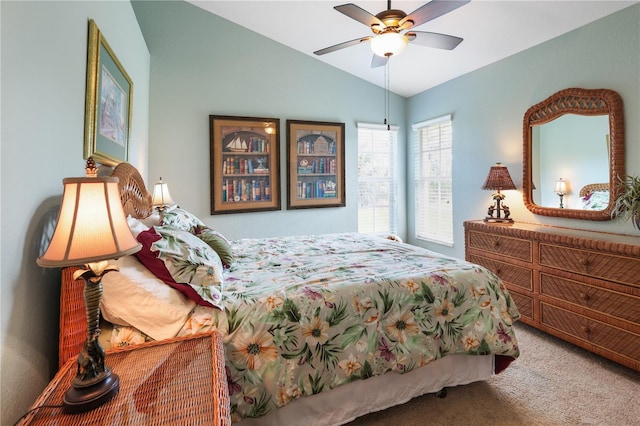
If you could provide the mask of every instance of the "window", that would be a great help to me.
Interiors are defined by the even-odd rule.
[[[414,182],[416,203],[415,208],[415,238],[449,245],[453,245],[452,191],[452,127],[451,116],[448,115],[413,125],[415,164],[414,168],[415,178]]]
[[[396,200],[397,188],[397,179],[395,163],[398,132],[397,126],[392,126],[390,131],[385,125],[358,123],[358,183],[359,187],[358,208],[358,232],[365,233],[397,233],[397,204]]]

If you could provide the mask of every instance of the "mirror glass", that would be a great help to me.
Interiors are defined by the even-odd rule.
[[[609,115],[589,116],[566,114],[547,123],[532,128],[532,176],[535,187],[533,191],[533,202],[537,205],[545,207],[560,208],[561,200],[563,208],[604,210],[609,202],[609,191],[593,191],[582,196],[580,193],[586,185],[609,182]],[[565,182],[564,187],[555,188],[560,178]],[[561,198],[555,189],[563,189]]]
[[[618,176],[624,176],[624,129],[621,97],[616,92],[604,89],[574,89],[562,90],[529,109],[524,115],[523,196],[526,207],[535,214],[591,220],[609,220],[613,202],[617,195]]]

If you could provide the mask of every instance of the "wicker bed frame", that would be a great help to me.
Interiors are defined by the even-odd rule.
[[[87,325],[86,312],[83,292],[84,284],[82,280],[74,281],[73,274],[77,267],[70,267],[62,269],[61,299],[60,304],[59,361],[59,368],[63,366],[67,360],[75,356],[80,352],[87,337]],[[130,164],[123,162],[116,166],[111,175],[117,177],[123,207],[125,214],[137,218],[146,218],[153,213],[151,194],[147,190],[144,181],[136,168]]]

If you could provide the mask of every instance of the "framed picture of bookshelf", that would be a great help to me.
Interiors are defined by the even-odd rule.
[[[263,118],[210,115],[210,169],[211,191],[211,214],[217,214],[280,210],[281,206],[280,195],[279,130],[280,120],[273,118]]]
[[[345,151],[345,127],[344,123],[287,120],[287,163],[288,167],[287,186],[287,209],[294,209],[328,207],[342,207],[346,206],[345,191],[345,167],[344,163]]]

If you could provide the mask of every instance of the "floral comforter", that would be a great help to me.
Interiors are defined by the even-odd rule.
[[[361,234],[326,234],[312,236],[238,240],[231,243],[236,261],[224,275],[224,311],[198,306],[181,331],[181,335],[201,332],[215,328],[224,336],[226,364],[233,420],[263,416],[297,398],[331,389],[352,381],[388,373],[405,373],[449,354],[498,354],[516,358],[520,350],[511,324],[520,317],[516,306],[498,277],[480,266],[406,244]]]

